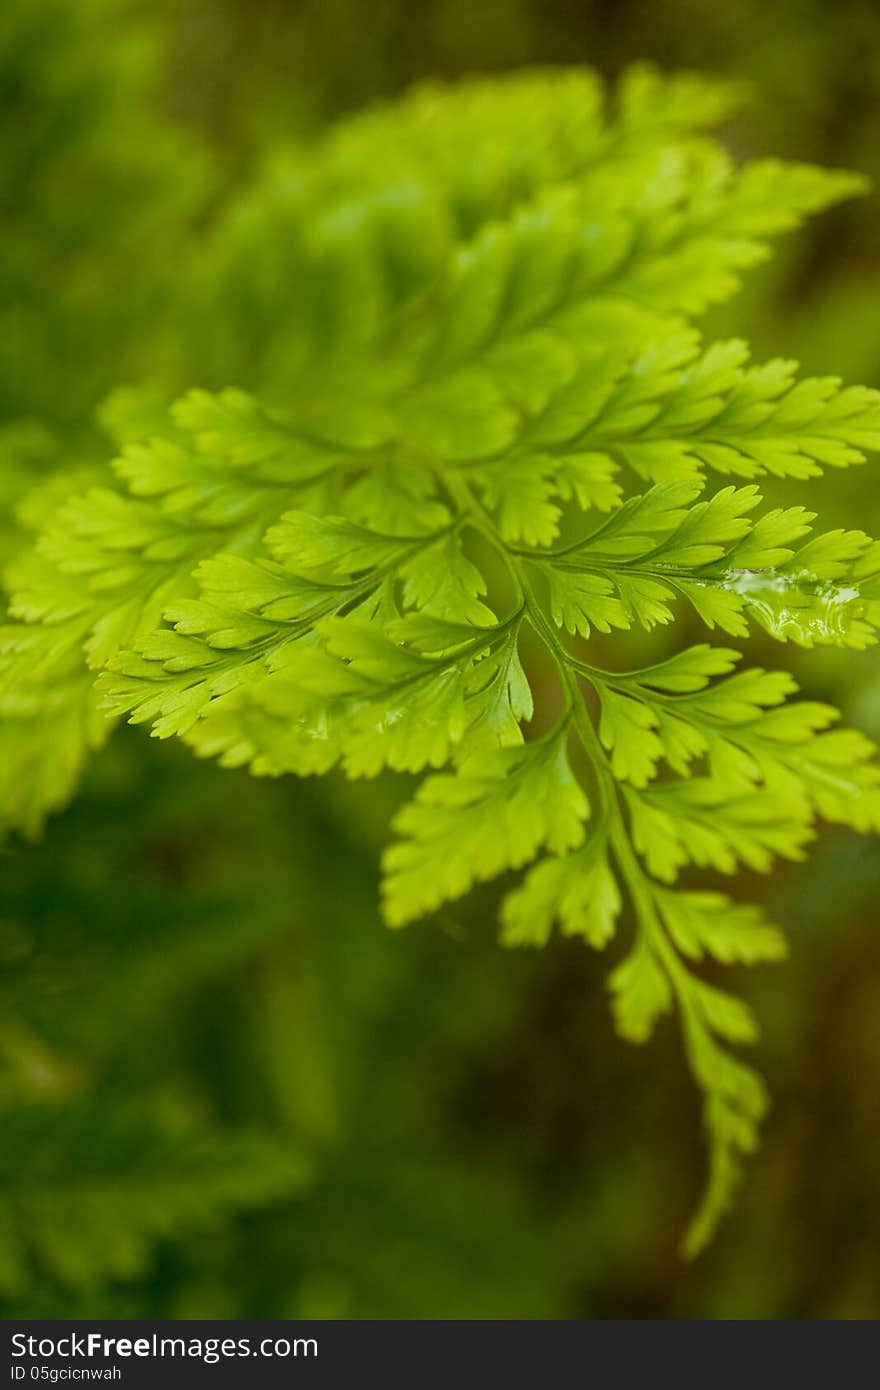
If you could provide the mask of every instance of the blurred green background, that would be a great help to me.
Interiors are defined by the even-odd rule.
[[[0,854],[0,1305],[7,1316],[503,1318],[866,1318],[880,1315],[880,848],[844,833],[826,832],[809,864],[748,885],[790,929],[792,960],[740,981],[765,1025],[758,1053],[776,1100],[742,1200],[710,1251],[692,1266],[678,1261],[675,1243],[701,1178],[698,1108],[671,1023],[646,1050],[614,1038],[603,984],[608,964],[570,941],[533,955],[496,947],[492,888],[435,924],[391,936],[376,915],[377,860],[403,779],[370,785],[252,782],[125,729],[93,765],[81,795],[34,846],[11,843]],[[266,288],[242,251],[217,251],[216,225],[247,224],[247,190],[276,156],[337,116],[421,79],[550,62],[591,64],[610,77],[637,58],[750,79],[757,98],[726,134],[737,156],[774,154],[860,168],[880,179],[880,12],[872,0],[724,0],[418,0],[6,0],[0,20],[0,500],[4,562],[24,543],[30,515],[22,493],[59,465],[87,476],[106,452],[94,422],[99,400],[121,381],[154,380],[173,389],[258,382],[261,321],[283,333],[283,255],[265,224]],[[880,279],[875,200],[847,205],[788,241],[705,332],[747,336],[757,355],[799,356],[807,370],[880,384]],[[875,655],[775,651],[755,641],[757,661],[793,663],[805,690],[880,736],[880,663]],[[810,499],[825,520],[880,532],[880,491],[868,470],[814,483]]]

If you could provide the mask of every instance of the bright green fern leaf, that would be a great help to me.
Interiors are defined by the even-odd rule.
[[[700,974],[704,962],[749,964],[783,957],[784,937],[761,909],[679,875],[693,869],[727,875],[802,858],[821,818],[865,831],[880,828],[880,774],[871,744],[822,703],[798,700],[789,674],[738,666],[739,651],[673,642],[649,668],[627,666],[627,629],[669,627],[686,611],[729,636],[866,648],[880,624],[880,547],[860,530],[815,531],[800,489],[825,469],[855,466],[880,447],[880,394],[829,378],[801,378],[788,360],[753,365],[739,340],[703,345],[688,320],[733,292],[741,273],[766,255],[768,239],[864,187],[860,176],[764,160],[739,169],[704,129],[725,116],[738,95],[727,86],[634,70],[609,100],[591,73],[538,73],[418,92],[401,103],[346,122],[293,165],[271,172],[208,237],[188,291],[212,329],[193,354],[195,379],[222,382],[245,325],[260,324],[243,389],[193,390],[173,404],[154,390],[114,392],[101,415],[119,456],[90,490],[40,490],[21,504],[40,537],[9,566],[9,618],[0,635],[0,744],[12,750],[0,778],[0,824],[32,832],[72,791],[85,755],[116,715],[259,775],[429,773],[398,815],[384,860],[383,905],[388,924],[399,927],[507,874],[500,913],[505,944],[544,946],[555,929],[598,949],[622,943],[609,983],[620,1034],[641,1043],[665,1015],[676,1014],[690,1071],[703,1096],[710,1177],[684,1246],[696,1253],[729,1205],[767,1103],[763,1081],[735,1055],[758,1031],[747,1005]],[[195,1164],[180,1178],[174,1162],[131,1182],[136,1197],[161,1183],[179,1195],[162,1209],[199,1216],[213,1188]],[[111,1272],[141,1259],[145,1240],[162,1237],[148,1206],[109,1257]],[[765,509],[757,481],[768,476],[792,488],[791,505]],[[6,1257],[9,1271],[29,1257],[21,1234]],[[618,640],[620,659],[599,659]]]

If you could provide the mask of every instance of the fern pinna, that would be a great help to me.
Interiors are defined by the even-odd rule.
[[[696,1253],[728,1205],[766,1103],[763,1081],[732,1049],[756,1034],[747,1005],[701,976],[703,961],[758,963],[784,955],[784,937],[763,911],[680,874],[685,870],[768,870],[776,858],[800,859],[817,817],[869,831],[880,822],[880,776],[870,743],[823,704],[798,700],[787,673],[744,667],[730,643],[758,628],[781,641],[865,648],[880,617],[880,547],[860,531],[817,532],[804,505],[765,509],[756,478],[807,480],[880,447],[880,395],[830,378],[800,379],[788,360],[752,365],[741,341],[703,345],[689,320],[736,290],[739,273],[765,257],[767,239],[864,186],[860,176],[765,160],[738,169],[704,130],[727,115],[740,94],[728,85],[635,69],[608,101],[592,74],[556,71],[418,92],[402,103],[346,122],[293,164],[283,164],[207,239],[187,293],[204,339],[205,383],[216,384],[240,299],[254,324],[249,389],[192,390],[172,404],[157,390],[119,389],[102,408],[102,424],[120,446],[111,477],[79,496],[51,495],[39,541],[12,566],[10,620],[2,633],[2,821],[30,833],[71,794],[84,758],[122,714],[223,763],[266,775],[428,773],[398,817],[384,864],[384,915],[397,928],[461,897],[477,882],[516,871],[499,910],[505,944],[543,946],[555,928],[603,949],[627,917],[626,949],[609,976],[617,1027],[628,1040],[646,1040],[661,1014],[676,1012],[691,1073],[703,1094],[709,1182],[683,1243]],[[639,670],[627,664],[626,637],[611,668],[598,662],[592,635],[667,625],[688,612],[726,643],[686,646]]]

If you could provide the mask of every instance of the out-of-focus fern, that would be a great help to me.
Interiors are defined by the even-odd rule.
[[[198,1032],[214,996],[228,989],[230,972],[242,978],[281,938],[294,939],[303,914],[290,904],[311,891],[294,865],[274,885],[264,859],[256,873],[263,890],[258,897],[247,879],[254,852],[236,855],[234,839],[224,844],[222,873],[198,787],[180,807],[181,828],[196,824],[205,838],[197,864],[180,884],[167,781],[120,823],[118,810],[130,760],[118,758],[109,782],[86,791],[75,816],[58,825],[46,843],[26,853],[6,853],[0,882],[0,1102],[3,1182],[0,1301],[4,1313],[43,1297],[65,1311],[78,1292],[95,1297],[148,1280],[189,1242],[230,1241],[241,1226],[241,1215],[302,1199],[313,1183],[315,1150],[299,1124],[281,1127],[263,1108],[230,1118],[225,1097],[215,1100],[198,1055]]]
[[[173,405],[147,392],[118,392],[103,414],[122,449],[106,482],[61,505],[12,572],[11,619],[0,636],[7,756],[0,782],[0,820],[32,833],[69,791],[86,751],[122,713],[225,763],[262,774],[433,770],[395,821],[399,839],[386,853],[383,899],[387,922],[397,927],[464,895],[474,883],[531,865],[501,905],[504,941],[543,945],[554,927],[603,948],[627,903],[632,938],[610,981],[620,1033],[642,1042],[663,1014],[677,1011],[689,1066],[702,1092],[711,1166],[705,1195],[684,1242],[691,1253],[703,1246],[729,1202],[766,1104],[763,1081],[731,1051],[757,1031],[745,1004],[700,976],[699,963],[772,961],[785,953],[781,933],[761,912],[702,885],[676,887],[682,869],[767,870],[776,858],[801,859],[818,817],[868,830],[880,825],[880,776],[868,739],[834,727],[834,709],[797,701],[787,673],[735,669],[739,652],[697,644],[643,669],[602,666],[586,643],[592,633],[669,624],[684,605],[734,639],[757,627],[783,641],[865,648],[880,620],[880,548],[860,531],[814,532],[803,505],[763,510],[756,480],[768,474],[798,484],[880,447],[880,395],[827,378],[798,379],[789,361],[752,365],[738,340],[704,347],[687,320],[735,290],[739,273],[765,255],[768,238],[864,186],[859,176],[764,160],[739,171],[702,129],[727,114],[736,92],[692,77],[664,79],[636,69],[608,104],[590,74],[549,73],[420,93],[397,107],[350,122],[259,190],[213,236],[194,295],[218,303],[217,342],[206,346],[205,380],[215,380],[238,295],[254,335],[251,389],[194,390]],[[547,668],[556,673],[560,713],[534,707]],[[520,648],[526,630],[545,653],[541,667]]]
[[[25,418],[64,423],[65,454],[70,461],[70,430],[80,431],[98,397],[107,390],[107,372],[156,371],[154,349],[169,281],[187,226],[207,191],[207,165],[191,137],[160,119],[163,103],[155,32],[127,15],[123,0],[84,0],[73,7],[60,0],[9,0],[0,16],[0,107],[3,116],[0,229],[4,250],[0,304],[0,420]],[[130,271],[136,262],[143,272],[133,280]]]
[[[96,1101],[87,1105],[22,1107],[5,1113],[0,1234],[0,1296],[14,1295],[33,1278],[33,1266],[51,1280],[79,1289],[138,1276],[151,1257],[155,1242],[179,1237],[185,1230],[203,1230],[227,1212],[259,1207],[299,1189],[309,1175],[301,1157],[266,1136],[239,1133],[226,1137],[180,1134],[143,1116]]]

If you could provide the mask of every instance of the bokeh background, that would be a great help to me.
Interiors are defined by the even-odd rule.
[[[740,1204],[710,1250],[692,1266],[678,1261],[675,1243],[702,1176],[698,1110],[672,1023],[642,1050],[613,1037],[604,986],[608,962],[561,940],[542,953],[505,953],[496,946],[492,888],[433,924],[390,935],[376,916],[377,860],[403,781],[260,784],[124,729],[92,766],[81,794],[34,845],[8,843],[0,856],[0,1297],[6,1316],[863,1319],[880,1315],[880,846],[827,832],[808,865],[748,885],[790,929],[792,960],[739,980],[764,1023],[758,1057],[776,1101]],[[269,218],[261,233],[274,280],[258,289],[219,261],[212,235],[278,155],[346,112],[420,80],[541,63],[589,63],[610,77],[637,58],[749,79],[756,99],[725,133],[737,156],[776,154],[859,168],[880,178],[880,11],[872,0],[661,0],[13,0],[5,0],[0,18],[0,561],[15,555],[33,518],[24,492],[58,466],[90,476],[107,451],[94,422],[98,401],[120,381],[156,380],[173,388],[258,383],[260,329],[283,332],[283,267]],[[785,243],[705,331],[749,337],[757,356],[798,356],[807,370],[880,385],[880,269],[876,198],[843,206]],[[756,640],[756,660],[792,662],[807,693],[842,705],[849,720],[880,736],[880,662],[874,655],[777,651]],[[871,467],[812,484],[810,501],[826,520],[880,532],[880,488]],[[212,313],[187,316],[194,285],[218,275]]]

